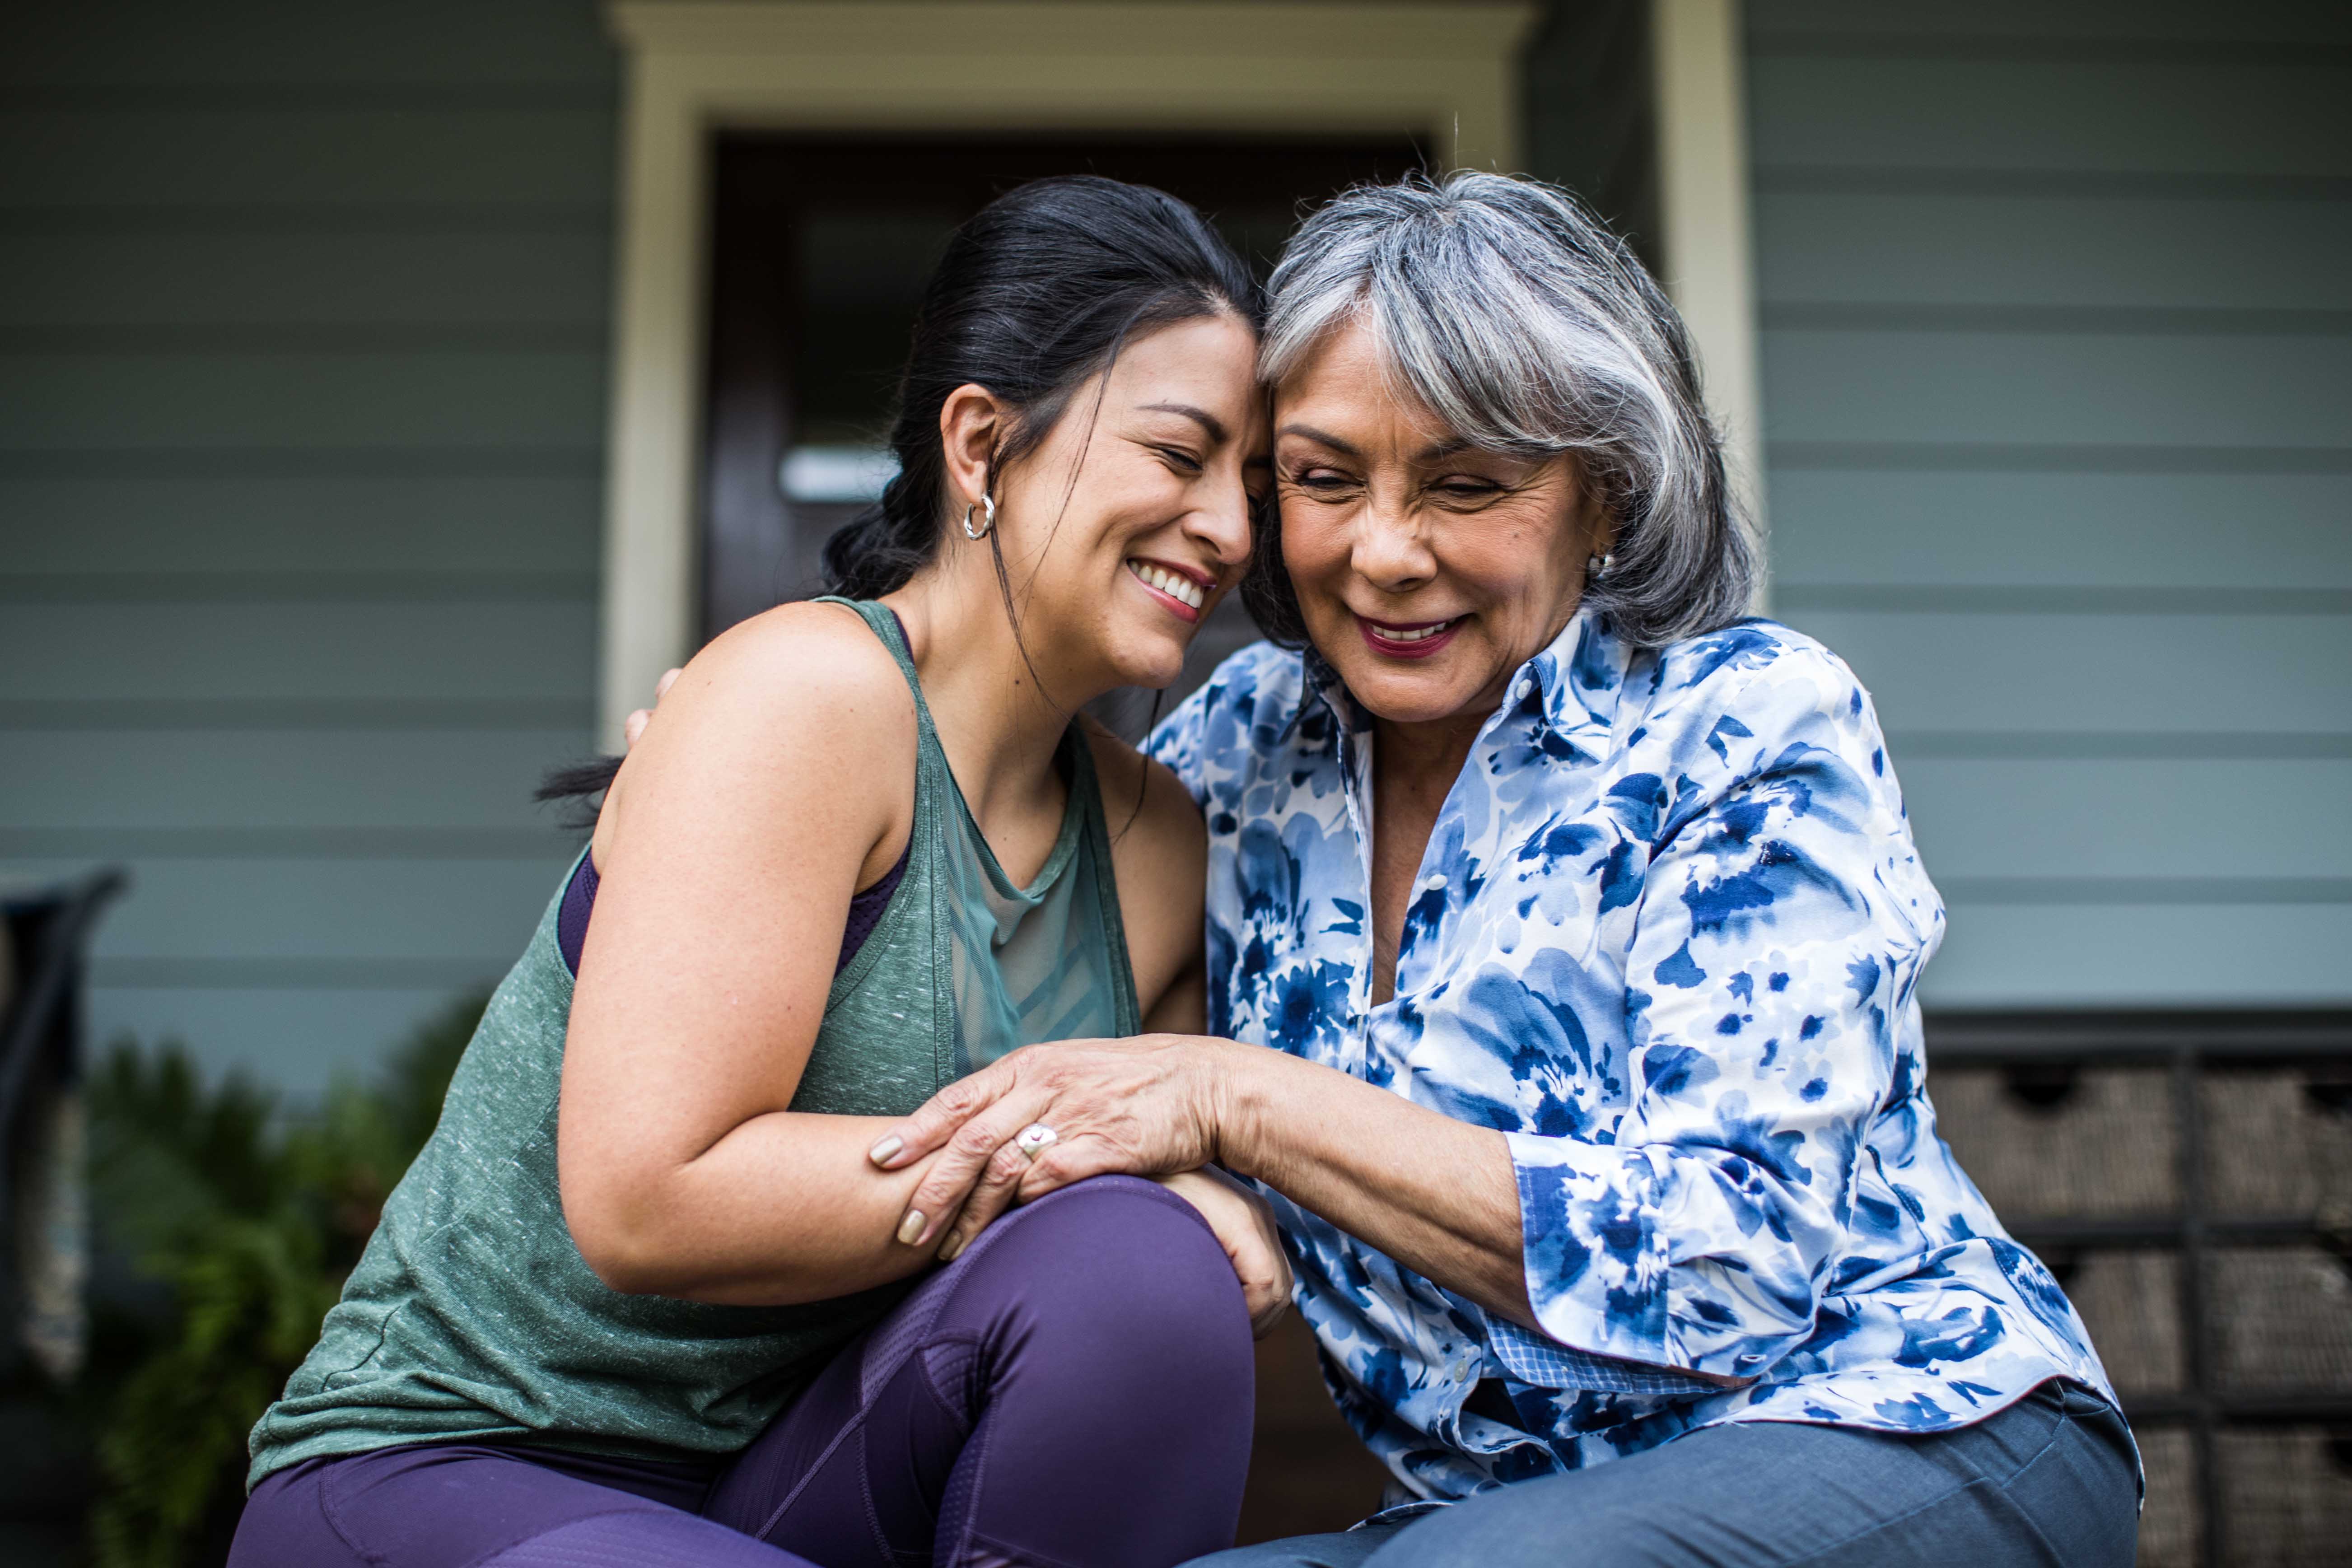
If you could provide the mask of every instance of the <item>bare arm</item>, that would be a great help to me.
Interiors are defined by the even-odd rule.
[[[559,1173],[567,1220],[585,1260],[615,1289],[722,1302],[778,1304],[830,1298],[910,1274],[932,1256],[894,1239],[915,1180],[908,1172],[882,1175],[856,1156],[885,1123],[788,1110],[819,1027],[850,896],[897,858],[912,812],[914,725],[911,700],[892,661],[862,626],[836,610],[808,605],[764,616],[719,640],[690,666],[631,752],[600,820],[595,851],[602,881],[572,1004],[560,1104]],[[873,789],[838,790],[843,776],[877,780]]]

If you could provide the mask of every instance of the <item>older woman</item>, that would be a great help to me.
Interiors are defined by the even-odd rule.
[[[1680,321],[1627,251],[1559,191],[1489,174],[1349,194],[1309,220],[1278,269],[1262,367],[1274,387],[1279,536],[1262,541],[1250,595],[1272,641],[1239,653],[1159,731],[1151,747],[1200,802],[1210,833],[1205,1031],[1033,1047],[949,1088],[875,1149],[885,1169],[946,1149],[914,1194],[916,1245],[957,1248],[1005,1205],[1093,1174],[1223,1165],[1268,1194],[1339,1405],[1394,1476],[1393,1507],[1349,1535],[1244,1549],[1219,1562],[1276,1564],[2129,1563],[2134,1550],[2135,1453],[2083,1326],[2041,1262],[2011,1240],[1934,1131],[1915,987],[1943,929],[1868,696],[1836,656],[1801,633],[1742,616],[1750,570]]]

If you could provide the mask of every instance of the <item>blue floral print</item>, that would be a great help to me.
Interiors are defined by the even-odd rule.
[[[1978,1421],[2057,1376],[2113,1394],[2080,1321],[2044,1267],[2011,1239],[1934,1131],[1915,986],[1944,929],[1941,901],[1920,865],[1871,701],[1844,663],[1805,636],[1760,619],[1643,653],[1584,612],[1517,674],[1438,816],[1404,917],[1392,1001],[1370,1005],[1369,725],[1323,663],[1260,643],[1237,654],[1154,733],[1150,749],[1191,788],[1209,821],[1209,1028],[1345,1071],[1446,1115],[1505,1131],[1517,1173],[1527,1289],[1542,1333],[1505,1322],[1271,1193],[1334,1397],[1412,1496],[1434,1500],[1645,1449],[1699,1426],[1762,1418],[1918,1432]],[[1499,1379],[1512,1418],[1465,1402],[1484,1378]]]

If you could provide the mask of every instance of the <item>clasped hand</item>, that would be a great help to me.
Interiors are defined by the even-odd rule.
[[[1215,1066],[1229,1043],[1185,1036],[1150,1035],[1124,1038],[1057,1042],[1024,1047],[944,1089],[874,1145],[869,1157],[883,1169],[895,1170],[938,1153],[902,1215],[898,1239],[912,1247],[936,1246],[941,1260],[950,1260],[1006,1208],[1093,1175],[1124,1173],[1160,1179],[1202,1214],[1233,1261],[1256,1331],[1263,1336],[1286,1307],[1292,1279],[1271,1215],[1258,1196],[1213,1166],[1220,1152]],[[1033,1124],[1052,1128],[1056,1140],[1032,1158],[1014,1140]]]

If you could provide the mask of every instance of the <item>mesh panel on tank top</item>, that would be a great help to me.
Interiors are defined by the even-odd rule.
[[[1075,727],[1065,733],[1059,757],[1070,794],[1059,836],[1039,873],[1025,889],[1012,882],[992,850],[958,788],[943,828],[958,1075],[978,1069],[1021,1046],[1053,1040],[1112,1037],[1124,1032],[1117,1005],[1127,976],[1114,973],[1114,953],[1102,936],[1107,879],[1097,859],[1097,836],[1083,831],[1097,794],[1087,745]]]

